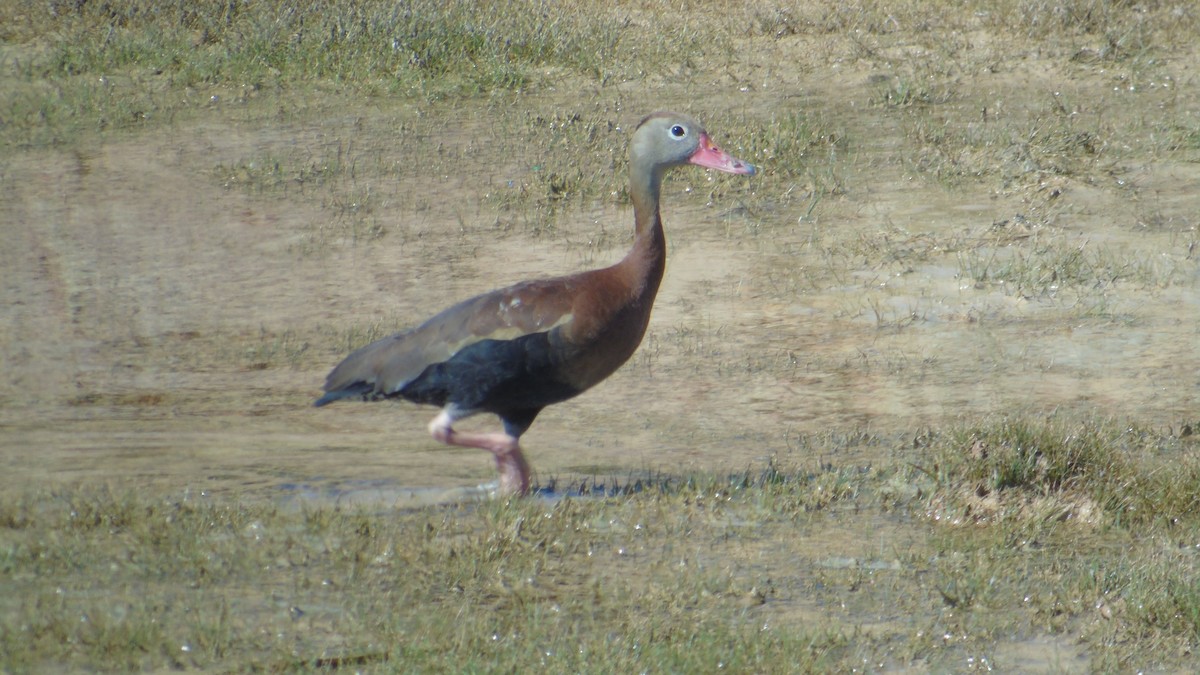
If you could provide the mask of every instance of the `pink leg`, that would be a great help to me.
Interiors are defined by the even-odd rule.
[[[430,432],[434,439],[445,444],[489,450],[494,456],[500,482],[499,489],[501,493],[522,496],[528,494],[530,487],[530,468],[521,451],[518,439],[503,433],[481,434],[471,434],[456,432],[452,427],[454,419],[448,412],[442,411],[429,425]]]

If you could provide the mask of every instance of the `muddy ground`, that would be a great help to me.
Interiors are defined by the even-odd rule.
[[[542,227],[545,205],[519,197],[560,156],[537,142],[540,118],[611,122],[610,171],[620,169],[629,128],[654,109],[678,108],[702,117],[717,143],[737,156],[749,150],[736,133],[797,113],[845,137],[806,179],[770,182],[771,153],[753,151],[766,176],[748,179],[683,170],[666,186],[663,210],[671,250],[647,341],[626,367],[592,392],[546,411],[523,440],[539,480],[736,470],[777,460],[797,465],[890,463],[926,430],[1006,414],[1101,416],[1172,428],[1196,422],[1200,392],[1200,251],[1197,147],[1155,141],[1164,128],[1198,128],[1197,53],[1183,54],[1135,83],[1121,66],[1038,52],[992,71],[965,72],[946,85],[944,102],[899,101],[901,73],[870,59],[830,57],[820,68],[785,68],[793,54],[823,48],[819,37],[792,36],[685,85],[665,77],[599,86],[549,72],[531,91],[451,104],[352,98],[329,92],[301,102],[283,93],[244,98],[223,91],[181,119],[142,131],[83,136],[76,145],[12,150],[0,163],[0,490],[83,483],[168,492],[195,491],[269,499],[373,487],[393,495],[478,485],[494,477],[483,452],[438,446],[424,430],[434,411],[402,403],[311,405],[328,370],[355,345],[414,323],[467,296],[530,277],[564,273],[616,261],[629,243],[630,209],[610,194],[565,201]],[[868,432],[885,439],[870,452],[839,453],[836,438]],[[1055,151],[1040,146],[1039,128],[1082,138]],[[972,128],[997,140],[956,148]]]

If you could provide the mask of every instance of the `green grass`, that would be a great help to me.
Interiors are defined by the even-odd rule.
[[[653,40],[631,26],[634,20],[622,11],[583,11],[584,5],[547,5],[536,0],[506,0],[489,3],[416,1],[399,4],[379,1],[294,4],[205,2],[183,5],[129,0],[101,3],[41,3],[31,6],[9,0],[0,5],[4,63],[4,143],[19,145],[59,144],[88,131],[130,129],[223,105],[244,105],[258,98],[277,100],[293,91],[349,91],[358,96],[402,96],[424,101],[523,90],[547,68],[600,83],[661,70],[669,63],[725,48],[720,31],[684,21],[666,24]]]
[[[620,496],[520,500],[404,511],[348,509],[313,504],[295,512],[274,505],[204,497],[151,498],[131,492],[79,489],[9,495],[0,500],[3,659],[9,668],[35,671],[50,665],[101,670],[196,668],[313,670],[351,664],[372,670],[696,670],[821,671],[917,662],[939,671],[975,657],[1007,670],[1006,645],[1032,639],[1080,641],[1079,656],[1094,669],[1180,668],[1200,642],[1200,600],[1195,553],[1200,473],[1191,432],[1161,433],[1104,421],[1012,420],[926,433],[912,440],[911,466],[826,468],[810,473],[776,465],[720,476],[651,476]],[[827,435],[793,439],[814,454],[892,441],[868,435],[839,438]],[[853,539],[864,520],[882,528],[866,542]],[[810,548],[821,539],[832,555]]]
[[[175,88],[215,83],[285,83],[303,81],[351,82],[387,93],[431,86],[467,93],[519,87],[527,81],[526,69],[549,62],[602,78],[610,75],[626,23],[615,14],[572,11],[548,13],[549,6],[520,0],[485,3],[451,2],[274,4],[205,2],[175,5],[127,0],[112,3],[44,4],[20,13],[27,20],[11,27],[8,40],[19,41],[54,36],[47,49],[22,67],[21,75],[90,75],[128,68],[160,74]],[[432,84],[450,78],[453,84]]]
[[[935,473],[944,486],[952,475],[954,486],[965,497],[965,511],[954,518],[993,519],[1039,517],[1069,520],[1081,518],[1097,526],[1113,525],[1137,529],[1160,519],[1165,527],[1190,518],[1200,505],[1200,498],[1192,489],[1200,480],[1200,465],[1190,459],[1178,460],[1192,444],[1186,439],[1129,426],[1124,428],[1111,423],[1066,423],[1055,418],[1041,424],[1022,417],[1000,421],[989,427],[958,430],[944,441],[927,472]]]
[[[664,545],[655,539],[662,532],[681,545],[692,524],[670,517],[673,503],[712,503],[706,520],[723,511],[721,492],[769,491],[785,501],[798,495],[799,480],[774,471],[732,482],[699,479],[641,499],[565,501],[555,506],[530,501],[392,514],[317,508],[289,514],[269,505],[225,504],[207,500],[157,501],[107,492],[37,494],[2,505],[6,544],[0,564],[12,584],[33,585],[5,606],[5,664],[30,669],[49,660],[107,669],[202,667],[233,663],[262,668],[312,667],[335,655],[433,668],[584,666],[700,668],[723,662],[730,668],[786,660],[815,665],[845,641],[834,634],[783,634],[761,641],[756,627],[702,610],[740,602],[751,591],[707,560],[697,560],[679,577],[676,560],[662,560],[649,579],[610,577],[612,564],[625,568]],[[440,607],[445,611],[412,611],[421,606]],[[788,508],[805,509],[806,496]]]
[[[938,567],[939,590],[948,603],[1006,614],[1020,605],[1024,617],[1011,623],[1009,630],[1079,631],[1089,650],[1093,670],[1128,668],[1154,659],[1143,650],[1163,650],[1163,665],[1173,660],[1165,654],[1193,651],[1200,636],[1200,596],[1196,583],[1200,567],[1192,549],[1198,532],[1196,487],[1200,480],[1200,467],[1194,459],[1194,437],[1152,432],[1110,422],[1033,421],[1014,417],[986,426],[957,429],[934,442],[919,469],[938,485],[927,496],[927,514],[947,525],[936,545],[957,553]]]

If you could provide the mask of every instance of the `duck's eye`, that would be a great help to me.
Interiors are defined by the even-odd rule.
[[[671,127],[670,132],[671,136],[676,139],[681,139],[687,136],[687,131],[685,127],[677,124]]]

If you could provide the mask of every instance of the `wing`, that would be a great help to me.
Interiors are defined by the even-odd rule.
[[[320,406],[343,397],[393,394],[422,373],[429,365],[445,361],[464,348],[485,339],[511,339],[568,325],[574,318],[573,309],[584,288],[583,274],[521,283],[474,297],[448,308],[415,328],[376,341],[353,352],[329,374],[324,389],[328,393],[315,403]]]

